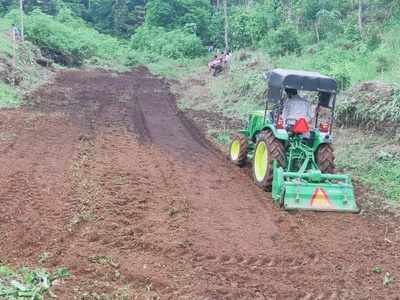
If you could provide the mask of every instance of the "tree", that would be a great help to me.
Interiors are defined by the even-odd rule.
[[[146,25],[166,28],[170,30],[178,28],[187,28],[196,33],[206,43],[209,39],[209,31],[208,27],[212,16],[212,6],[208,0],[172,0],[168,1],[162,0],[150,0],[146,6],[146,12],[145,21]]]
[[[363,2],[364,1],[360,0],[358,2],[358,25],[361,36],[362,35],[363,27]]]
[[[268,47],[268,51],[271,55],[276,56],[281,56],[286,55],[292,53],[301,53],[301,46],[298,35],[292,25],[284,24],[286,25],[281,26],[275,31],[271,34],[268,40],[269,44]]]
[[[225,28],[225,33],[224,37],[225,41],[225,53],[227,52],[229,48],[228,37],[229,24],[228,23],[228,15],[227,6],[228,8],[227,0],[224,0],[224,10]]]
[[[24,15],[23,0],[21,0],[19,1],[20,5],[20,22],[21,38],[23,42],[24,40]]]

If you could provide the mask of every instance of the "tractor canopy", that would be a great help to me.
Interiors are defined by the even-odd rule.
[[[316,72],[299,71],[282,69],[275,69],[264,74],[264,76],[268,82],[268,89],[267,100],[268,102],[277,103],[282,99],[283,91],[286,89],[293,89],[305,91],[312,91],[319,92],[319,99],[320,105],[327,107],[331,107],[332,96],[336,96],[337,84],[335,79],[322,75]]]

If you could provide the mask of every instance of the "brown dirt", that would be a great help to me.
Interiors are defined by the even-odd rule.
[[[38,265],[38,255],[48,252],[49,259],[41,264],[51,269],[64,264],[74,275],[55,289],[61,299],[186,299],[400,299],[400,233],[398,225],[391,217],[377,219],[360,215],[324,213],[287,213],[274,206],[269,195],[255,187],[246,173],[231,165],[203,139],[198,130],[177,111],[167,83],[153,76],[143,67],[128,73],[119,74],[103,71],[62,71],[53,83],[38,90],[32,97],[31,105],[18,110],[0,111],[0,260],[11,265]],[[388,287],[383,286],[383,276],[387,272],[396,279]],[[383,274],[372,273],[373,266],[381,266]]]

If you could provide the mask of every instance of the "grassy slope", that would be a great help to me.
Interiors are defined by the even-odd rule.
[[[207,69],[203,66],[198,72],[194,73],[183,81],[177,91],[181,97],[178,103],[182,111],[194,110],[198,112],[218,113],[222,116],[231,119],[244,121],[250,111],[263,108],[263,94],[265,87],[265,83],[262,78],[262,72],[270,66],[265,56],[258,52],[249,52],[247,59],[242,61],[238,58],[244,54],[235,53],[229,76],[221,76],[214,78],[207,73]],[[370,133],[355,129],[336,129],[335,147],[338,167],[343,170],[353,173],[355,177],[376,192],[384,195],[392,204],[400,202],[400,189],[398,185],[400,178],[399,167],[400,147],[396,146],[396,141],[389,136],[374,133]],[[208,132],[221,143],[229,142],[228,135],[239,129],[235,122],[210,122],[206,120]]]
[[[11,41],[7,35],[6,35],[11,27],[11,22],[3,18],[0,22],[0,58],[6,59],[10,59],[13,53],[13,49]],[[0,108],[7,107],[12,107],[18,105],[20,102],[20,97],[15,89],[1,82],[0,83]]]
[[[400,204],[400,170],[400,146],[388,136],[384,135],[380,135],[373,133],[367,133],[357,129],[339,129],[337,132],[337,138],[335,142],[335,146],[337,162],[338,167],[354,174],[363,183],[394,203]]]
[[[0,80],[0,108],[6,107],[7,108],[18,107],[21,103],[23,94],[26,92],[34,89],[48,80],[52,73],[47,69],[40,66],[35,62],[35,59],[41,56],[38,48],[28,41],[18,43],[15,49],[16,53],[16,69],[14,74],[20,83],[15,87]],[[13,63],[13,52],[14,54],[13,44],[10,35],[10,31],[12,23],[12,16],[0,18],[0,66],[3,70],[7,69],[7,65],[11,66]],[[13,74],[9,72],[7,77],[12,78]]]

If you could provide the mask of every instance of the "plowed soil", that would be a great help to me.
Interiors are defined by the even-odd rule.
[[[43,266],[50,269],[65,265],[74,274],[55,290],[60,299],[329,299],[400,299],[400,229],[391,216],[377,218],[369,214],[362,215],[306,212],[288,213],[273,205],[269,194],[255,187],[247,173],[229,164],[223,155],[211,147],[192,123],[177,110],[167,82],[150,74],[144,67],[128,73],[118,74],[100,70],[60,72],[54,82],[38,90],[29,101],[30,105],[17,110],[0,111],[0,261],[15,266]],[[394,281],[384,286],[384,274],[388,272]],[[378,265],[382,273],[371,271]],[[361,205],[364,197],[359,193]]]

